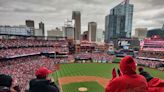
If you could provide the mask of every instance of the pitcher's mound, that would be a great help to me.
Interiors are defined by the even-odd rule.
[[[83,92],[87,92],[89,90],[85,87],[81,87],[77,89],[79,90],[77,91]]]

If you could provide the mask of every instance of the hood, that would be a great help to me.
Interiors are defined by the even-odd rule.
[[[131,75],[132,74],[136,74],[136,63],[132,57],[130,56],[126,56],[121,60],[120,65],[120,69],[123,74]]]
[[[164,85],[164,80],[160,80],[159,78],[155,78],[151,79],[148,83],[148,86],[153,87],[163,87]]]

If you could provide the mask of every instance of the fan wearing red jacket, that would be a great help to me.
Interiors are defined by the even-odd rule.
[[[126,56],[121,60],[120,64],[120,68],[122,75],[118,77],[116,77],[116,73],[114,72],[115,68],[113,71],[113,73],[112,73],[114,78],[109,82],[105,90],[105,92],[148,92],[148,88],[146,80],[143,76],[136,74],[136,63],[132,57],[130,56]]]
[[[144,71],[144,69],[145,68],[141,67],[138,69],[140,73],[140,75],[144,76],[148,83],[148,88],[149,92],[164,92],[164,80],[157,78],[152,77],[148,72]]]

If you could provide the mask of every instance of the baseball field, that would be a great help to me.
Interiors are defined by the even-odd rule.
[[[62,64],[60,65],[60,69],[53,73],[52,75],[57,83],[59,84],[62,91],[63,92],[104,92],[104,89],[106,85],[111,78],[112,76],[112,72],[111,74],[113,67],[118,68],[118,64],[106,63],[74,63],[72,64]],[[160,79],[164,79],[164,75],[163,71],[156,70],[154,69],[146,68],[144,69],[152,75],[152,76],[162,78]]]

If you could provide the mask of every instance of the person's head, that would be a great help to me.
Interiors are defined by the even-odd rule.
[[[45,67],[40,67],[36,72],[35,74],[38,80],[39,79],[46,79],[48,75],[49,74],[53,72]]]
[[[138,70],[140,73],[140,75],[144,76],[145,78],[148,82],[153,78],[148,72],[144,71],[144,68],[143,67],[139,67]]]
[[[3,74],[0,74],[0,85],[1,89],[0,87],[0,92],[17,92],[14,88],[14,82],[11,76]]]
[[[9,89],[12,85],[12,81],[13,81],[11,76],[3,74],[0,74],[0,86],[2,86],[9,87]]]
[[[140,72],[144,71],[144,68],[143,67],[139,67],[138,70]]]
[[[123,74],[129,74],[127,75],[132,74],[136,74],[136,63],[132,57],[130,56],[126,56],[121,60],[120,65],[120,69]]]

